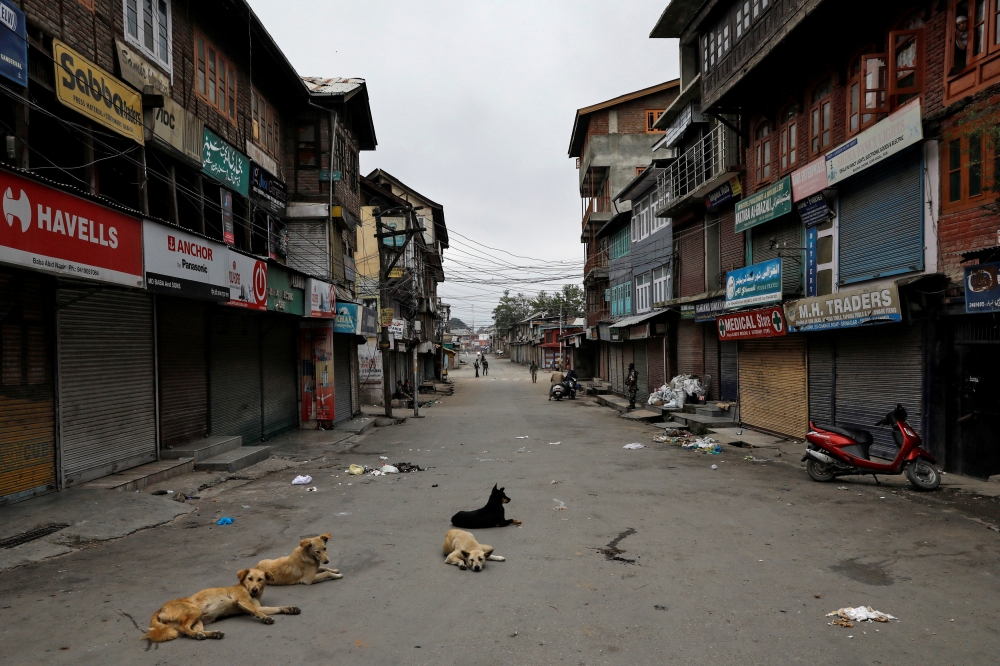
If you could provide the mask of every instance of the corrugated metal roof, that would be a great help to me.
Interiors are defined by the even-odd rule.
[[[344,94],[352,92],[365,85],[365,80],[361,78],[321,77],[301,77],[306,86],[310,92],[320,94]]]

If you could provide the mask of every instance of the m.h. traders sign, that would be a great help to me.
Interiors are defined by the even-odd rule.
[[[763,309],[720,316],[717,321],[718,336],[720,340],[731,340],[783,336],[787,334],[787,328],[781,306],[775,306]]]
[[[738,233],[791,212],[792,208],[792,189],[790,176],[787,176],[776,183],[737,203],[735,207],[735,231]]]
[[[853,327],[865,324],[888,323],[898,322],[902,320],[898,291],[895,282],[842,291],[835,294],[802,299],[786,303],[785,312],[789,325],[793,331],[811,331]]]
[[[725,305],[726,309],[733,309],[747,306],[781,301],[782,295],[782,261],[780,257],[743,268],[727,272]]]

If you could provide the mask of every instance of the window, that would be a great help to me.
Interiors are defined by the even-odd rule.
[[[771,145],[769,124],[765,121],[760,124],[757,128],[754,135],[755,177],[756,183],[762,183],[769,180],[771,175]]]
[[[978,92],[1000,80],[1000,70],[997,66],[1000,62],[1000,0],[950,0],[947,24],[945,69],[946,73],[944,103],[949,103],[958,98]],[[913,28],[918,26],[904,24],[904,28]]]
[[[646,110],[646,133],[660,133],[666,131],[653,128],[656,121],[664,111],[662,110]],[[643,168],[637,168],[637,175]]]
[[[862,69],[862,59],[860,56],[850,64],[849,73],[847,102],[848,122],[848,134],[852,135],[875,123],[877,119],[874,114],[862,113],[861,105]]]
[[[861,91],[862,109],[872,113],[888,113],[886,65],[886,54],[881,53],[863,55],[861,59],[862,73],[862,87]]]
[[[781,171],[797,166],[797,124],[796,119],[800,111],[799,105],[794,103],[787,106],[782,113],[780,119],[780,157]]]
[[[222,55],[215,46],[196,31],[195,36],[195,59],[197,70],[197,94],[211,106],[215,108],[231,122],[236,123],[236,103],[237,81],[236,70]]]
[[[125,17],[125,36],[128,41],[168,71],[171,71],[172,56],[171,11],[170,0],[124,0],[123,13]]]
[[[888,95],[894,108],[922,94],[924,86],[924,28],[891,31],[889,35],[889,65],[891,69],[888,78]]]
[[[660,303],[670,300],[669,289],[669,275],[666,267],[662,267],[652,271],[652,298],[653,304]]]
[[[651,308],[651,281],[649,273],[635,277],[636,313],[648,312]]]
[[[708,35],[702,36],[703,52],[703,68],[706,73],[710,70],[709,46],[709,39]]]
[[[610,257],[612,260],[620,258],[629,254],[629,228],[622,228],[612,237],[610,253]]]
[[[252,90],[252,133],[254,142],[274,157],[279,157],[280,136],[277,112],[258,94],[256,90]]]
[[[987,196],[991,191],[987,181],[992,176],[990,152],[982,134],[963,134],[947,139],[943,142],[944,188],[944,208],[951,209],[982,205],[992,198]]]
[[[830,79],[826,79],[815,86],[811,95],[810,124],[810,153],[816,155],[832,146],[832,119],[831,115],[832,101],[832,87]]]
[[[318,168],[318,156],[319,152],[317,144],[317,129],[315,124],[306,123],[298,125],[297,136],[297,164],[300,169],[314,169]]]
[[[750,0],[745,0],[737,11],[736,15],[735,28],[736,40],[740,39],[744,32],[748,31],[749,29],[751,19],[750,10]]]

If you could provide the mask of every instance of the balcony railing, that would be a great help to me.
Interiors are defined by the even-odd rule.
[[[595,326],[604,320],[610,319],[610,312],[606,309],[587,313],[587,326]]]
[[[739,163],[739,141],[737,135],[725,125],[719,124],[665,169],[657,178],[656,211],[661,210],[690,195],[726,172],[728,168]]]
[[[607,251],[598,251],[586,260],[584,270],[584,276],[587,276],[594,268],[606,268],[609,266],[608,259],[608,255]]]
[[[592,213],[608,213],[612,212],[611,203],[611,199],[609,195],[601,195],[603,196],[586,197],[582,199],[583,209],[582,224],[585,227],[589,218]]]

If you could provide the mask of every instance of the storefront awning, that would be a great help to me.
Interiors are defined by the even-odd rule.
[[[659,315],[667,313],[668,309],[657,309],[650,312],[622,319],[610,324],[610,328],[624,328],[647,321],[648,320]]]

